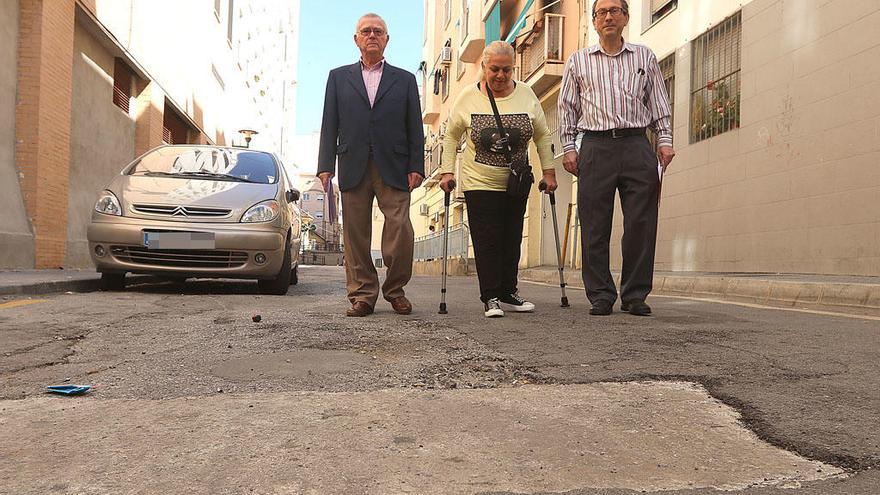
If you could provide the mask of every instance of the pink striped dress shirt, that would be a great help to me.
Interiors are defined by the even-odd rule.
[[[371,107],[373,106],[382,75],[385,61],[384,59],[372,66],[366,65],[361,59],[362,75],[367,92]]]
[[[597,131],[626,128],[650,127],[656,132],[659,146],[672,146],[672,135],[670,123],[671,111],[661,72],[655,54],[648,48],[638,44],[625,43],[620,53],[613,55],[605,53],[598,44],[575,52],[569,58],[564,68],[558,105],[560,138],[565,152],[576,150],[575,141],[578,134],[586,130]]]

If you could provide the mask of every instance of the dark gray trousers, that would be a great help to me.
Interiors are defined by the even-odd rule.
[[[591,303],[604,300],[614,303],[617,298],[617,291],[609,267],[609,247],[612,227],[615,193],[619,191],[624,220],[624,231],[622,243],[621,301],[643,300],[651,293],[657,229],[659,183],[656,154],[645,136],[633,136],[615,139],[584,136],[578,158],[578,212],[582,226],[582,274],[587,296]]]

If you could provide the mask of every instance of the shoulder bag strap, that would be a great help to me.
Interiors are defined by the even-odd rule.
[[[488,84],[487,85],[486,89],[494,115],[501,139],[501,143],[504,147],[505,152],[504,152],[508,167],[514,175],[518,174],[513,165],[511,154],[511,149],[509,140],[503,126],[494,96]]]

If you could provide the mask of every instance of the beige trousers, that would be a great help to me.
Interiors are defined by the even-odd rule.
[[[358,186],[341,194],[343,214],[343,237],[345,245],[345,263],[348,297],[352,304],[359,301],[365,302],[374,308],[379,292],[378,276],[371,254],[372,224],[372,206],[375,197],[384,218],[381,245],[382,256],[386,272],[385,282],[382,286],[383,296],[387,301],[404,295],[404,287],[410,280],[412,273],[414,233],[409,214],[410,193],[387,186],[382,180],[376,167],[370,160],[363,178]]]

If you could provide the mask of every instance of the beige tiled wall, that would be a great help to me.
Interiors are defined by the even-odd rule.
[[[753,0],[742,7],[741,128],[695,144],[689,144],[690,44],[680,44],[676,52],[675,140],[678,155],[668,171],[663,191],[656,261],[658,270],[821,273],[830,274],[880,275],[880,3],[875,0],[790,1]],[[621,220],[618,209],[612,250],[613,264],[619,269]],[[666,27],[657,24],[649,32],[656,39]],[[678,9],[696,8],[691,2],[681,1]],[[676,36],[675,26],[669,26],[669,37]]]

